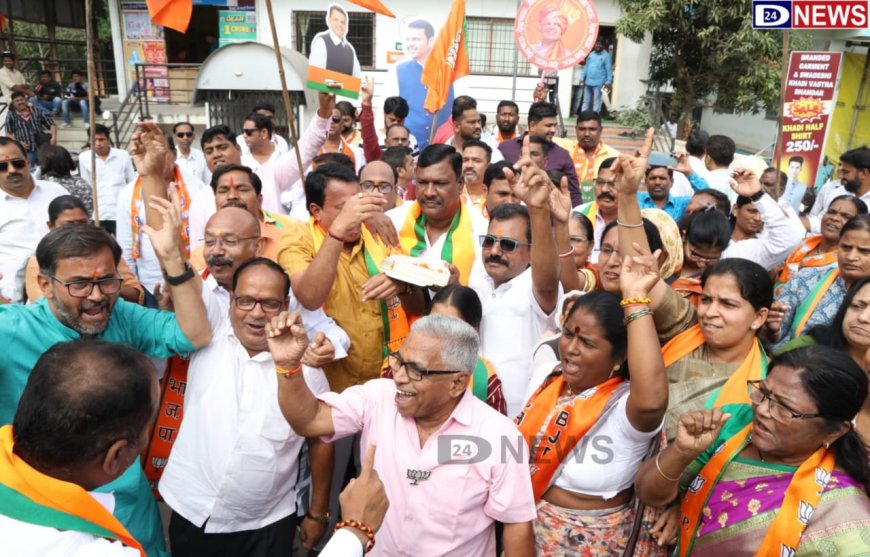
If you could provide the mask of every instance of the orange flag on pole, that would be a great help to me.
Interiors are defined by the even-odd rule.
[[[347,0],[351,3],[367,9],[374,12],[390,17],[395,18],[395,15],[379,0]]]
[[[454,0],[446,23],[441,29],[425,62],[421,78],[421,82],[428,87],[428,91],[424,104],[425,110],[430,113],[435,113],[446,104],[452,83],[470,73],[466,38],[467,32],[465,18],[465,0]]]
[[[181,33],[186,33],[192,14],[192,4],[193,0],[146,0],[146,2],[151,20],[157,24],[177,31]]]

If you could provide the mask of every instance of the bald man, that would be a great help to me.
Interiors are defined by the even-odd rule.
[[[360,186],[363,192],[379,191],[386,199],[385,208],[392,208],[398,205],[398,195],[396,186],[396,182],[398,178],[396,171],[387,163],[382,161],[373,161],[365,165],[360,172]]]

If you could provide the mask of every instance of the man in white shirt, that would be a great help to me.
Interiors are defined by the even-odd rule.
[[[150,360],[129,345],[108,343],[88,336],[53,346],[37,362],[24,389],[14,419],[14,426],[0,427],[0,487],[4,501],[0,514],[0,555],[21,557],[41,557],[49,555],[119,557],[137,557],[146,553],[114,515],[115,497],[110,493],[95,493],[97,488],[116,479],[131,466],[137,466],[159,399],[159,387]]]
[[[201,150],[191,147],[195,138],[194,127],[188,122],[177,122],[173,127],[173,135],[176,148],[176,164],[187,174],[196,178],[204,183],[210,182],[210,174],[207,168],[204,155]]]
[[[692,130],[686,140],[685,148],[689,155],[688,160],[693,172],[706,181],[709,173],[703,159],[706,151],[706,145],[710,135],[706,131],[700,130]]]
[[[48,232],[47,222],[48,206],[53,199],[62,195],[69,195],[68,191],[58,184],[34,179],[30,172],[31,168],[24,149],[16,140],[0,136],[0,275],[0,302],[6,303],[23,299],[23,293],[16,294],[14,290],[16,275],[25,265],[28,259],[34,252],[39,242]]]
[[[275,119],[275,108],[271,103],[265,102],[259,102],[251,109],[251,113],[257,113],[267,117],[274,125]],[[286,140],[282,136],[277,133],[273,133],[272,138],[272,142],[279,153],[282,154],[289,152],[289,146]],[[236,137],[236,141],[240,148],[243,155],[250,155],[250,149],[245,141],[243,133]]]
[[[130,156],[126,151],[112,147],[109,129],[104,124],[96,124],[94,128],[94,149],[96,153],[97,196],[100,225],[112,234],[116,233],[117,206],[119,193],[121,189],[136,178],[136,173]],[[79,155],[79,174],[89,185],[92,181],[91,156],[91,150],[86,150]]]
[[[20,92],[31,97],[33,93],[26,81],[25,77],[16,67],[16,59],[14,54],[8,51],[2,52],[2,68],[0,68],[0,91],[6,102],[11,102],[11,94],[14,92]]]
[[[136,275],[143,287],[153,294],[156,286],[164,281],[160,263],[148,236],[142,230],[142,226],[145,222],[145,213],[146,209],[143,192],[138,185],[141,181],[137,178],[125,186],[118,195],[116,238],[123,251],[123,256],[128,266]],[[205,187],[199,180],[182,172],[175,162],[176,156],[175,147],[171,137],[166,136],[169,148],[165,155],[165,162],[163,178],[170,188],[178,192],[181,199],[189,201]],[[182,211],[183,216],[186,212],[189,223],[189,211]],[[189,236],[184,247],[189,248]],[[184,226],[188,233],[190,226]]]
[[[523,184],[513,180],[514,189],[527,205],[505,204],[497,207],[490,216],[488,231],[482,242],[482,259],[487,277],[480,283],[472,285],[483,301],[483,315],[480,328],[481,354],[491,362],[501,380],[509,418],[521,412],[531,374],[531,356],[534,346],[547,330],[556,327],[555,310],[560,293],[559,274],[559,261],[551,223],[550,192],[553,187],[545,171],[528,166],[522,178]]]
[[[217,320],[212,343],[193,354],[188,372],[183,422],[158,488],[172,511],[169,534],[174,557],[223,554],[236,556],[291,555],[297,523],[295,486],[299,468],[299,456],[305,439],[295,433],[283,418],[278,402],[278,384],[289,373],[302,373],[308,388],[320,395],[330,390],[324,372],[303,365],[294,370],[280,369],[267,348],[266,323],[289,307],[290,279],[276,263],[264,258],[254,258],[242,263],[234,274],[229,315]],[[312,547],[325,532],[333,453],[333,447],[315,438],[308,438],[314,486],[311,511],[301,523],[304,546]],[[311,343],[323,343],[322,333],[315,336]],[[212,293],[204,287],[204,300]]]
[[[271,140],[274,133],[274,123],[262,114],[252,113],[247,116],[243,124],[242,131],[246,143],[251,153],[241,156],[242,164],[249,167],[256,172],[264,165],[278,158],[280,154]]]
[[[843,153],[838,166],[838,180],[832,180],[823,185],[818,194],[815,202],[807,217],[802,218],[804,225],[809,232],[815,234],[820,234],[821,219],[833,200],[842,195],[855,195],[866,203],[870,203],[870,147],[860,147]]]
[[[736,201],[737,195],[730,185],[731,180],[729,167],[733,161],[736,150],[736,145],[732,139],[723,135],[713,135],[707,140],[704,161],[708,174],[706,178],[709,187],[717,190],[727,195],[732,204]]]
[[[362,76],[360,65],[354,47],[347,41],[346,37],[348,26],[348,15],[345,9],[337,4],[329,4],[327,11],[326,23],[329,30],[316,34],[311,42],[309,56],[309,65],[326,69],[358,78]]]

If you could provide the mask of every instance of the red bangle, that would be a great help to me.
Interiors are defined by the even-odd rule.
[[[331,229],[327,230],[327,235],[331,238],[342,243],[347,243],[347,240],[335,234],[334,234]]]
[[[334,531],[337,531],[345,527],[350,527],[355,528],[364,533],[368,539],[364,552],[367,553],[371,551],[375,545],[375,535],[371,528],[360,522],[355,520],[342,520],[336,524]]]

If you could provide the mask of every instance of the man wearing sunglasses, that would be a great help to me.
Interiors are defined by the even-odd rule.
[[[0,378],[0,423],[10,423],[30,372],[39,356],[55,344],[86,336],[129,345],[152,357],[163,358],[179,353],[189,353],[208,344],[212,338],[210,321],[201,297],[199,279],[189,270],[177,241],[180,224],[180,210],[161,205],[165,224],[160,230],[146,229],[165,272],[176,314],[147,309],[118,298],[122,282],[117,268],[122,252],[114,238],[104,231],[89,224],[72,224],[55,228],[41,240],[36,251],[40,271],[38,282],[45,297],[31,305],[0,306],[0,338],[17,347],[4,362],[4,372]],[[164,550],[163,533],[157,508],[138,459],[119,478],[97,490],[115,494],[116,503],[113,513],[149,554],[156,555]]]
[[[390,504],[377,538],[376,555],[413,555],[494,556],[496,551],[495,522],[503,522],[502,546],[506,557],[534,556],[532,521],[536,516],[528,467],[528,449],[511,420],[486,407],[468,388],[469,376],[477,362],[479,346],[478,335],[470,325],[452,316],[432,315],[417,320],[401,347],[387,357],[393,372],[393,379],[375,379],[339,393],[314,394],[298,372],[278,379],[278,399],[283,414],[295,432],[331,441],[361,434],[361,447],[377,444],[373,465],[384,485]],[[269,350],[277,367],[295,370],[308,341],[299,314],[280,313],[267,325]],[[511,445],[510,452],[505,452],[507,439]]]
[[[272,137],[274,133],[274,124],[270,119],[260,114],[252,113],[247,116],[243,124],[242,133],[250,153],[241,157],[242,163],[256,171],[262,166],[274,160],[280,155],[272,141]]]
[[[223,298],[213,342],[192,355],[187,376],[183,421],[158,488],[172,511],[169,533],[173,554],[178,557],[206,555],[291,555],[297,526],[301,527],[301,543],[310,550],[325,533],[330,517],[328,510],[334,447],[313,436],[306,439],[294,432],[282,416],[277,395],[280,376],[267,346],[266,323],[282,312],[300,307],[292,297],[289,276],[272,260],[252,256],[257,222],[249,213],[232,207],[218,211],[209,222],[207,242],[214,247],[225,243],[236,244],[238,258],[233,262],[234,272],[220,274],[222,286],[213,291]],[[320,395],[330,390],[324,372],[311,359],[312,348],[329,342],[322,333],[309,332],[309,347],[300,361],[307,388]],[[311,505],[307,513],[297,508],[296,490],[302,445],[308,443],[312,485]],[[209,282],[219,275],[211,275],[204,281],[204,292],[212,293]]]
[[[275,114],[276,114],[274,105],[268,102],[258,102],[252,108],[250,112],[260,114],[266,117],[275,124],[276,120]],[[272,142],[279,153],[282,154],[289,152],[289,146],[285,138],[275,131],[272,135]],[[240,148],[243,155],[250,155],[250,150],[246,142],[244,132],[236,136],[236,141]]]
[[[202,151],[192,147],[195,136],[193,125],[188,122],[177,122],[173,127],[172,135],[176,146],[176,163],[182,171],[192,176],[205,183],[210,180],[210,174],[208,171],[204,155]]]
[[[481,355],[491,361],[501,380],[509,417],[516,416],[522,408],[529,382],[529,356],[538,340],[550,329],[556,326],[555,320],[557,300],[561,293],[559,278],[559,262],[551,220],[550,193],[553,187],[545,171],[533,165],[527,156],[517,163],[524,170],[519,178],[510,170],[503,170],[513,189],[526,205],[506,204],[498,206],[491,214],[487,233],[480,238],[482,263],[486,271],[486,279],[472,284],[483,303],[483,315],[480,328]]]
[[[24,149],[16,140],[0,136],[0,275],[0,303],[8,303],[12,301],[19,301],[24,297],[15,293],[15,285],[16,275],[33,253],[41,238],[48,233],[46,218],[48,207],[52,200],[62,195],[69,195],[68,191],[56,183],[34,179],[30,172],[31,168]]]

